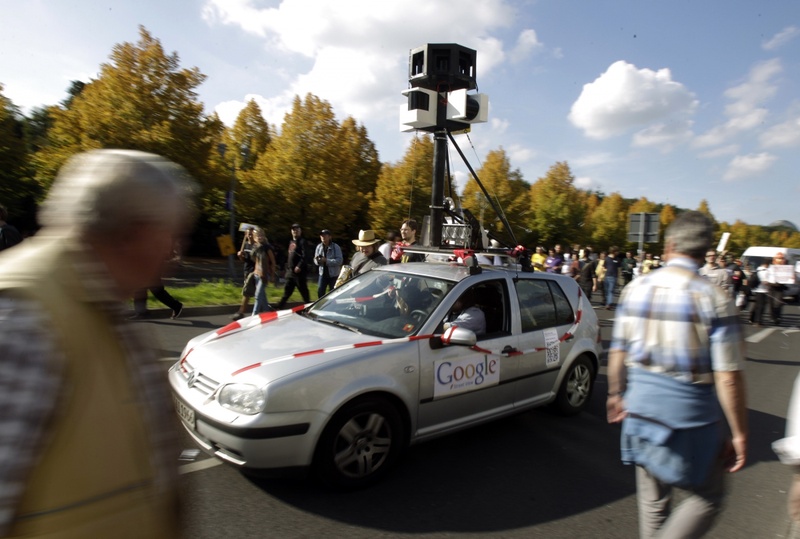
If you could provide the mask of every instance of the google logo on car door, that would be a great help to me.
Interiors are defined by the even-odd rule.
[[[486,356],[473,357],[454,360],[443,360],[435,362],[434,398],[441,396],[473,390],[499,384],[499,364],[497,359]]]

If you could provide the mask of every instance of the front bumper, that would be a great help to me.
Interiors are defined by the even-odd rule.
[[[237,467],[257,469],[308,467],[312,463],[316,442],[328,417],[322,413],[315,411],[302,411],[278,413],[266,413],[250,416],[233,413],[220,407],[214,399],[210,401],[206,395],[187,387],[184,377],[171,368],[169,375],[174,397],[184,407],[193,411],[193,421],[181,417],[181,422],[186,430],[205,452]]]

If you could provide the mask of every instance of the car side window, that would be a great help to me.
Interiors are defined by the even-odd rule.
[[[548,283],[551,291],[555,306],[556,318],[556,325],[572,324],[574,320],[574,314],[570,303],[560,286],[555,282],[552,281]]]
[[[569,302],[564,293],[557,283],[545,280],[529,279],[520,279],[515,283],[520,309],[522,332],[528,332],[570,323],[575,319]]]
[[[492,339],[502,335],[510,334],[510,322],[508,296],[505,281],[501,280],[493,280],[479,283],[469,288],[468,292],[474,297],[475,305],[483,312],[486,324],[485,333],[478,335],[478,340]],[[441,331],[442,324],[437,331]]]

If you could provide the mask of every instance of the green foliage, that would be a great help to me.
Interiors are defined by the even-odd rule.
[[[24,135],[24,124],[23,119],[16,106],[2,94],[3,86],[0,84],[0,203],[8,209],[10,217],[9,221],[15,223],[23,229],[32,228],[34,223],[31,215],[25,220],[25,215],[31,213],[30,208],[35,197],[38,193],[38,186],[30,179],[28,157]]]
[[[177,53],[166,55],[158,39],[153,38],[145,28],[140,27],[140,40],[137,44],[125,43],[114,46],[109,62],[101,66],[99,77],[82,87],[78,93],[64,103],[68,108],[53,111],[53,125],[48,134],[49,145],[37,154],[36,161],[40,181],[46,188],[50,185],[55,173],[69,156],[77,152],[100,148],[119,148],[136,149],[160,154],[184,166],[192,176],[205,183],[208,170],[206,166],[217,127],[203,115],[203,104],[198,101],[195,89],[206,78],[197,68],[180,69]]]
[[[613,193],[603,199],[592,216],[591,240],[598,250],[606,250],[612,246],[621,246],[627,244],[628,218],[628,208],[624,199],[619,193]]]
[[[586,233],[582,227],[586,215],[585,204],[586,197],[585,192],[578,190],[574,185],[575,178],[566,162],[558,162],[548,170],[545,177],[538,179],[530,188],[530,212],[529,227],[533,231],[538,242],[547,246],[559,243],[569,244],[579,238],[585,237]]]
[[[426,135],[416,135],[401,161],[394,165],[384,165],[381,170],[369,210],[369,215],[372,228],[378,231],[399,230],[401,224],[405,219],[414,218],[421,224],[424,217],[430,213],[429,207],[431,200],[434,144],[431,136]]]
[[[524,240],[527,235],[527,228],[528,212],[530,208],[530,185],[523,180],[521,172],[517,169],[512,171],[509,159],[503,148],[489,152],[482,166],[476,173],[486,190],[503,212],[518,242]],[[478,183],[474,178],[470,178],[465,186],[462,201],[463,206],[471,211],[482,223],[486,229],[500,233],[505,232],[505,227],[495,213],[490,202],[486,198]],[[487,222],[485,217],[490,217]]]
[[[287,114],[279,134],[275,136],[250,173],[243,178],[245,200],[256,224],[269,227],[273,230],[288,231],[292,222],[299,222],[308,231],[329,227],[338,238],[347,235],[350,228],[364,211],[380,166],[374,146],[369,140],[364,129],[349,118],[342,126],[337,122],[330,104],[309,93],[303,101],[295,97],[291,113]]]

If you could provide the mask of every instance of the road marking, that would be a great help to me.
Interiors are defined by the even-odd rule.
[[[770,328],[766,328],[756,333],[745,339],[748,343],[759,343],[776,330],[777,328],[772,327]]]
[[[215,458],[208,458],[200,461],[195,462],[179,466],[179,474],[185,474],[203,470],[209,468],[221,465],[222,463],[221,461]]]

